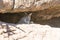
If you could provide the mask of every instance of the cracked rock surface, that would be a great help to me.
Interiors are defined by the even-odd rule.
[[[13,26],[11,25],[6,26],[5,24],[3,26],[2,25],[0,25],[0,40],[60,40],[60,36],[59,33],[60,33],[60,29],[59,28],[53,28],[47,25],[40,25],[40,24],[17,24],[16,27]],[[16,28],[17,27],[17,28]],[[18,29],[19,28],[19,29]]]
[[[19,12],[22,12],[35,11],[47,9],[52,7],[59,6],[60,8],[60,1],[58,0],[0,0],[0,11],[1,13],[5,13],[9,12],[12,13],[10,12],[14,13],[17,12],[15,13]]]

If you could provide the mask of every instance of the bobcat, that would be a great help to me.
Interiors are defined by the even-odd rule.
[[[32,13],[29,14],[25,13],[27,15],[23,17],[22,16],[21,20],[19,20],[18,24],[29,24],[34,22],[31,22],[31,17]]]
[[[9,23],[4,22],[0,21],[0,27],[4,28],[5,26],[7,30],[6,32],[7,32],[9,36],[10,32],[8,31],[10,31],[10,27],[12,27],[12,26],[24,32],[25,32],[25,31],[18,27],[16,26],[19,24],[29,24],[34,22],[32,20],[31,22],[31,17],[32,13],[28,14],[24,13],[27,15],[21,18],[21,19],[17,24]],[[12,33],[13,33],[13,32],[12,31]]]

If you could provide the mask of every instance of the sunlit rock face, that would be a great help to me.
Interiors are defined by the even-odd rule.
[[[13,5],[13,0],[0,0],[0,4],[2,4],[0,5],[1,6],[0,11],[1,9],[11,9]],[[2,6],[1,5],[2,5]]]
[[[14,8],[23,8],[30,7],[33,3],[35,0],[15,0],[15,4]]]
[[[23,12],[28,11],[26,12],[31,11],[35,11],[47,9],[53,7],[60,5],[60,1],[58,0],[7,0],[9,1],[5,0],[0,0],[0,4],[3,8],[2,11],[0,7],[1,12],[5,12],[3,13],[8,12]],[[7,11],[7,9],[8,9],[8,10]],[[17,10],[18,9],[20,10]],[[22,11],[22,9],[23,9],[23,10]],[[6,11],[3,11],[4,10]]]
[[[38,0],[40,1],[36,0],[15,0],[15,4],[14,8],[20,8],[18,7],[25,9],[23,8],[27,8],[28,6],[28,8],[33,6],[37,6],[35,7],[39,6],[38,7],[42,5],[44,3],[49,3],[53,0]]]
[[[7,3],[9,5],[13,5],[13,0],[3,0],[3,3],[6,4],[7,7]]]
[[[2,8],[3,4],[2,6],[3,2],[3,0],[0,0],[0,6],[1,4],[0,8]]]
[[[48,25],[44,25],[36,24],[17,24],[15,27],[11,25],[8,25],[8,30],[7,27],[4,23],[3,26],[4,24],[3,28],[1,24],[0,27],[0,40],[60,40],[59,36],[60,37],[59,33],[60,35],[60,28],[53,28]]]

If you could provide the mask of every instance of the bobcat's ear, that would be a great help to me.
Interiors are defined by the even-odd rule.
[[[26,12],[25,15],[28,15]]]
[[[31,16],[33,14],[31,13],[28,15]]]

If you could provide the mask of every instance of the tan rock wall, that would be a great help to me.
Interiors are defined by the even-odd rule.
[[[57,6],[60,2],[59,0],[0,0],[0,4],[1,8],[0,9],[1,11],[0,12],[5,12],[3,13],[8,12],[23,12],[28,11],[26,12],[30,11],[34,11],[47,9],[53,6]],[[3,7],[3,8],[2,9],[2,7]]]

